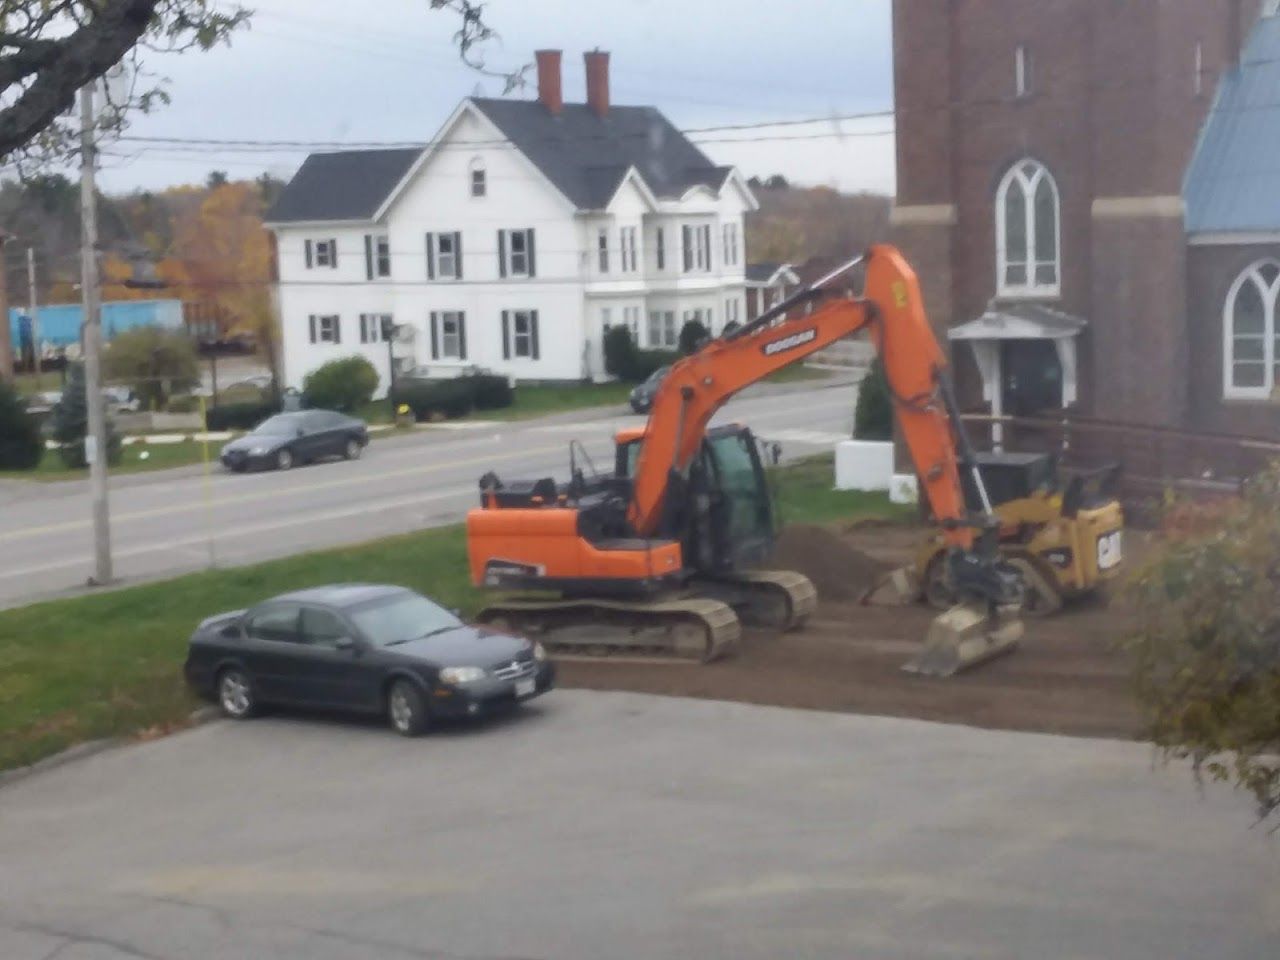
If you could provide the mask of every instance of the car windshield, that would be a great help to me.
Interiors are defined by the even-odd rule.
[[[271,417],[254,429],[253,434],[261,436],[283,436],[295,434],[302,425],[301,419],[296,415],[283,414]]]
[[[364,635],[375,645],[388,646],[419,638],[459,626],[461,622],[456,616],[429,600],[416,594],[405,592],[387,596],[363,605],[350,612],[351,618]]]
[[[671,368],[668,367],[661,367],[653,372],[650,376],[647,382],[651,385],[658,385],[666,376]]]

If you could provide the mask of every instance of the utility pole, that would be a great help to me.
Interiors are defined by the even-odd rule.
[[[96,205],[93,82],[80,89],[81,137],[81,217],[82,221],[81,280],[84,312],[82,334],[84,351],[86,404],[88,416],[88,434],[86,438],[86,457],[89,467],[94,539],[94,572],[91,582],[99,586],[112,581],[112,567],[106,463],[108,449],[100,367],[101,357],[101,326],[97,253],[98,238]]]
[[[28,310],[30,319],[33,353],[33,372],[38,386],[40,381],[41,365],[40,328],[38,314],[34,248],[28,245],[27,252],[27,273],[29,300]]]

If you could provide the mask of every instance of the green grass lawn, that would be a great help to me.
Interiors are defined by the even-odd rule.
[[[477,419],[520,420],[566,411],[595,407],[625,404],[634,385],[629,383],[612,382],[603,384],[547,385],[518,385],[514,392],[514,403],[508,408],[478,412],[474,415]]]
[[[918,517],[916,506],[895,505],[889,502],[886,494],[855,491],[840,491],[833,489],[834,455],[822,455],[770,470],[770,478],[776,501],[779,524],[803,523],[816,524],[876,517],[895,521],[910,522]]]
[[[23,765],[82,741],[109,736],[128,736],[182,724],[196,703],[185,689],[180,673],[188,636],[200,619],[218,612],[244,607],[283,591],[330,582],[356,580],[405,584],[469,614],[480,606],[481,595],[469,582],[464,529],[457,525],[326,551],[310,553],[248,567],[202,572],[163,582],[0,611],[0,769]],[[886,496],[831,492],[831,458],[821,458],[772,471],[782,519],[787,522],[818,522],[869,516],[910,517],[910,509],[889,506]]]
[[[187,440],[178,443],[166,444],[130,444],[123,447],[121,463],[109,467],[111,474],[137,473],[203,463],[203,444]],[[73,470],[66,467],[56,450],[46,450],[39,466],[34,471],[0,471],[0,479],[14,479],[45,482],[85,479],[88,475],[87,469]],[[209,443],[209,458],[216,468],[218,453],[224,441],[215,441]]]
[[[32,373],[15,374],[14,383],[19,394],[28,395],[49,391],[61,390],[63,385],[62,375],[61,371],[45,371],[38,374]]]

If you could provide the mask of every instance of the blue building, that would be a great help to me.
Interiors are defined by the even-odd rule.
[[[104,339],[108,341],[119,333],[141,326],[157,326],[180,330],[183,326],[182,302],[178,299],[107,302],[103,304],[101,316]],[[37,313],[40,341],[45,347],[63,348],[79,343],[84,310],[80,304],[38,306]],[[33,343],[34,327],[26,309],[11,308],[9,312],[10,333],[16,353],[25,353]]]

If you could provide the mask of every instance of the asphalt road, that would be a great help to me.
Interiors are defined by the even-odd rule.
[[[507,477],[567,476],[569,440],[580,439],[600,470],[612,469],[612,432],[617,425],[644,422],[630,413],[586,412],[515,423],[464,421],[373,441],[360,461],[323,463],[287,472],[229,475],[217,467],[208,479],[198,467],[113,478],[110,497],[115,576],[128,581],[152,579],[209,567],[236,565],[458,521],[477,500],[477,478],[490,468]],[[90,509],[86,481],[45,484],[0,481],[0,607],[82,587],[92,572]],[[835,441],[850,436],[855,387],[824,382],[758,388],[729,404],[719,418],[743,420],[765,438],[781,441],[786,459],[830,450]]]
[[[407,741],[376,725],[282,716],[242,723],[220,722],[169,738],[100,754],[0,787],[0,955],[7,960],[407,960],[699,958],[703,960],[806,958],[1077,960],[1271,960],[1280,954],[1280,852],[1276,836],[1256,827],[1244,798],[1216,785],[1199,792],[1185,769],[1152,768],[1149,749],[1135,744],[994,732],[908,721],[633,695],[559,691],[505,722]]]

